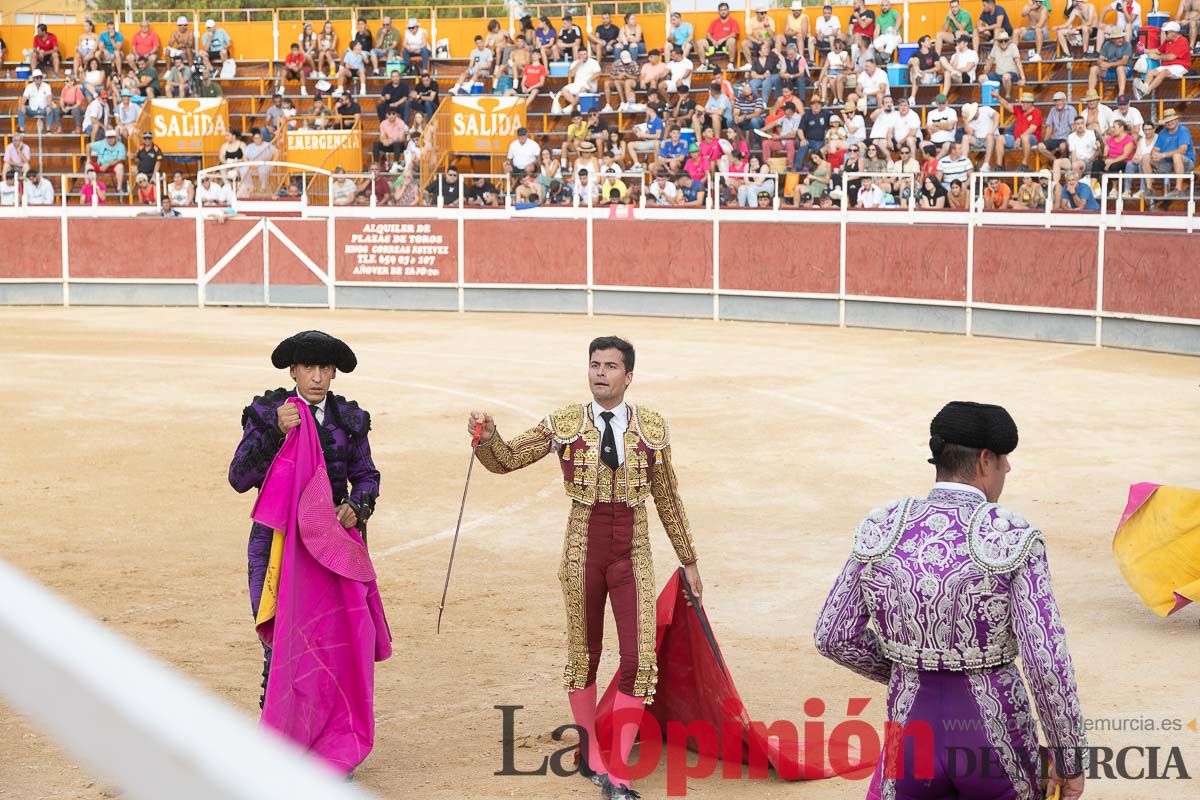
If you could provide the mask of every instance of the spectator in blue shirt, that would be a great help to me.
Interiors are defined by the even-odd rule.
[[[681,171],[683,162],[688,156],[688,144],[681,140],[681,130],[676,126],[670,131],[669,138],[663,142],[659,150],[659,161],[664,163],[669,173],[675,174]]]
[[[1081,181],[1078,173],[1072,171],[1066,174],[1066,183],[1058,188],[1058,197],[1057,210],[1068,211],[1099,211],[1099,206],[1089,185]]]
[[[720,81],[714,81],[710,86],[708,98],[705,103],[704,110],[708,117],[708,125],[713,128],[715,135],[719,137],[723,126],[733,125],[733,106],[728,97],[723,94],[723,88]]]
[[[1196,165],[1193,141],[1190,133],[1186,127],[1180,124],[1176,109],[1167,109],[1162,116],[1164,128],[1158,132],[1153,149],[1142,160],[1142,173],[1170,174],[1185,175],[1194,171]],[[1176,194],[1186,193],[1185,180],[1181,178],[1176,181]]]
[[[680,12],[673,12],[670,17],[669,31],[665,48],[668,58],[673,50],[677,49],[681,51],[684,59],[688,59],[695,48],[694,35],[694,26],[689,22],[683,21]]]
[[[108,173],[114,175],[118,193],[123,192],[126,156],[127,152],[124,144],[119,140],[117,130],[108,128],[105,133],[105,138],[92,143],[90,149],[91,165],[100,174]]]
[[[202,47],[201,55],[207,66],[212,69],[214,64],[218,64],[229,58],[229,52],[231,41],[229,34],[221,28],[217,28],[214,20],[210,19],[205,22],[206,31],[201,40]]]
[[[99,35],[100,47],[97,55],[103,62],[114,64],[118,72],[122,69],[124,38],[123,34],[116,31],[114,21],[109,21],[106,25],[106,30]]]

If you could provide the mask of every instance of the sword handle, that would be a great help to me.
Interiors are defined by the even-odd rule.
[[[480,441],[483,427],[483,420],[476,421],[476,423],[472,439],[472,443],[471,445],[473,450],[478,446]]]

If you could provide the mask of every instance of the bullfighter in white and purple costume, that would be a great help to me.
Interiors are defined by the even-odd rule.
[[[824,655],[870,679],[887,684],[889,727],[929,725],[923,770],[919,734],[888,738],[869,796],[902,800],[964,798],[975,800],[1027,800],[1044,797],[1043,771],[1053,784],[1062,784],[1062,798],[1079,797],[1087,764],[1086,738],[1066,636],[1052,589],[1043,534],[1019,514],[996,504],[1009,468],[1007,456],[1017,445],[1017,427],[1004,408],[958,401],[945,406],[931,424],[931,462],[937,466],[937,482],[926,498],[902,498],[872,512],[858,527],[852,554],[828,597],[815,629],[816,645]],[[1043,770],[1029,694],[1042,723],[1049,763]]]

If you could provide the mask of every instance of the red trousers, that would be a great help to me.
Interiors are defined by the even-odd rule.
[[[584,574],[584,600],[589,663],[587,684],[595,683],[597,668],[602,654],[606,596],[610,597],[617,630],[620,656],[618,687],[624,694],[633,694],[638,667],[638,596],[631,556],[634,527],[634,510],[624,503],[597,503],[592,508],[588,523],[588,536]]]

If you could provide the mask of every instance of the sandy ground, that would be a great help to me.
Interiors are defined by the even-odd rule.
[[[526,769],[557,749],[548,733],[569,719],[558,679],[564,652],[561,595],[555,578],[567,505],[552,461],[504,478],[476,470],[443,635],[435,638],[434,622],[466,461],[463,418],[472,407],[490,410],[510,435],[561,404],[586,398],[585,351],[589,337],[615,331],[639,346],[632,399],[662,410],[672,422],[675,462],[700,551],[707,607],[730,668],[754,718],[802,721],[805,698],[823,697],[830,726],[844,716],[846,697],[872,697],[866,716],[881,721],[880,691],[816,654],[810,634],[821,603],[848,552],[856,520],[885,500],[926,490],[932,478],[925,447],[928,420],[946,399],[983,399],[1008,405],[1022,429],[1005,500],[1045,529],[1086,713],[1094,720],[1200,717],[1197,610],[1159,621],[1127,589],[1110,554],[1111,535],[1132,481],[1196,486],[1197,360],[1164,355],[964,337],[723,322],[541,316],[261,310],[0,309],[0,357],[5,365],[0,495],[5,520],[0,555],[254,718],[257,711],[259,656],[245,597],[245,547],[251,496],[237,496],[226,483],[226,469],[239,435],[239,412],[254,394],[287,380],[269,366],[268,354],[280,337],[316,326],[345,337],[357,350],[361,367],[333,387],[373,411],[372,447],[384,481],[371,539],[398,655],[377,669],[378,747],[358,773],[360,784],[386,798],[586,798],[596,793],[579,778],[493,777],[501,765],[501,704],[519,704],[517,764]],[[113,796],[41,735],[0,705],[0,796],[27,799]],[[694,781],[688,795],[703,798],[857,798],[866,784],[838,779],[808,783]],[[1200,771],[1200,733],[1096,732],[1092,744],[1177,747],[1193,775]],[[1195,781],[1090,782],[1088,795],[1105,798],[1195,798]],[[671,549],[655,520],[652,536],[660,585],[673,568]],[[662,769],[641,784],[647,799],[666,794]],[[183,465],[182,482],[166,478]]]

